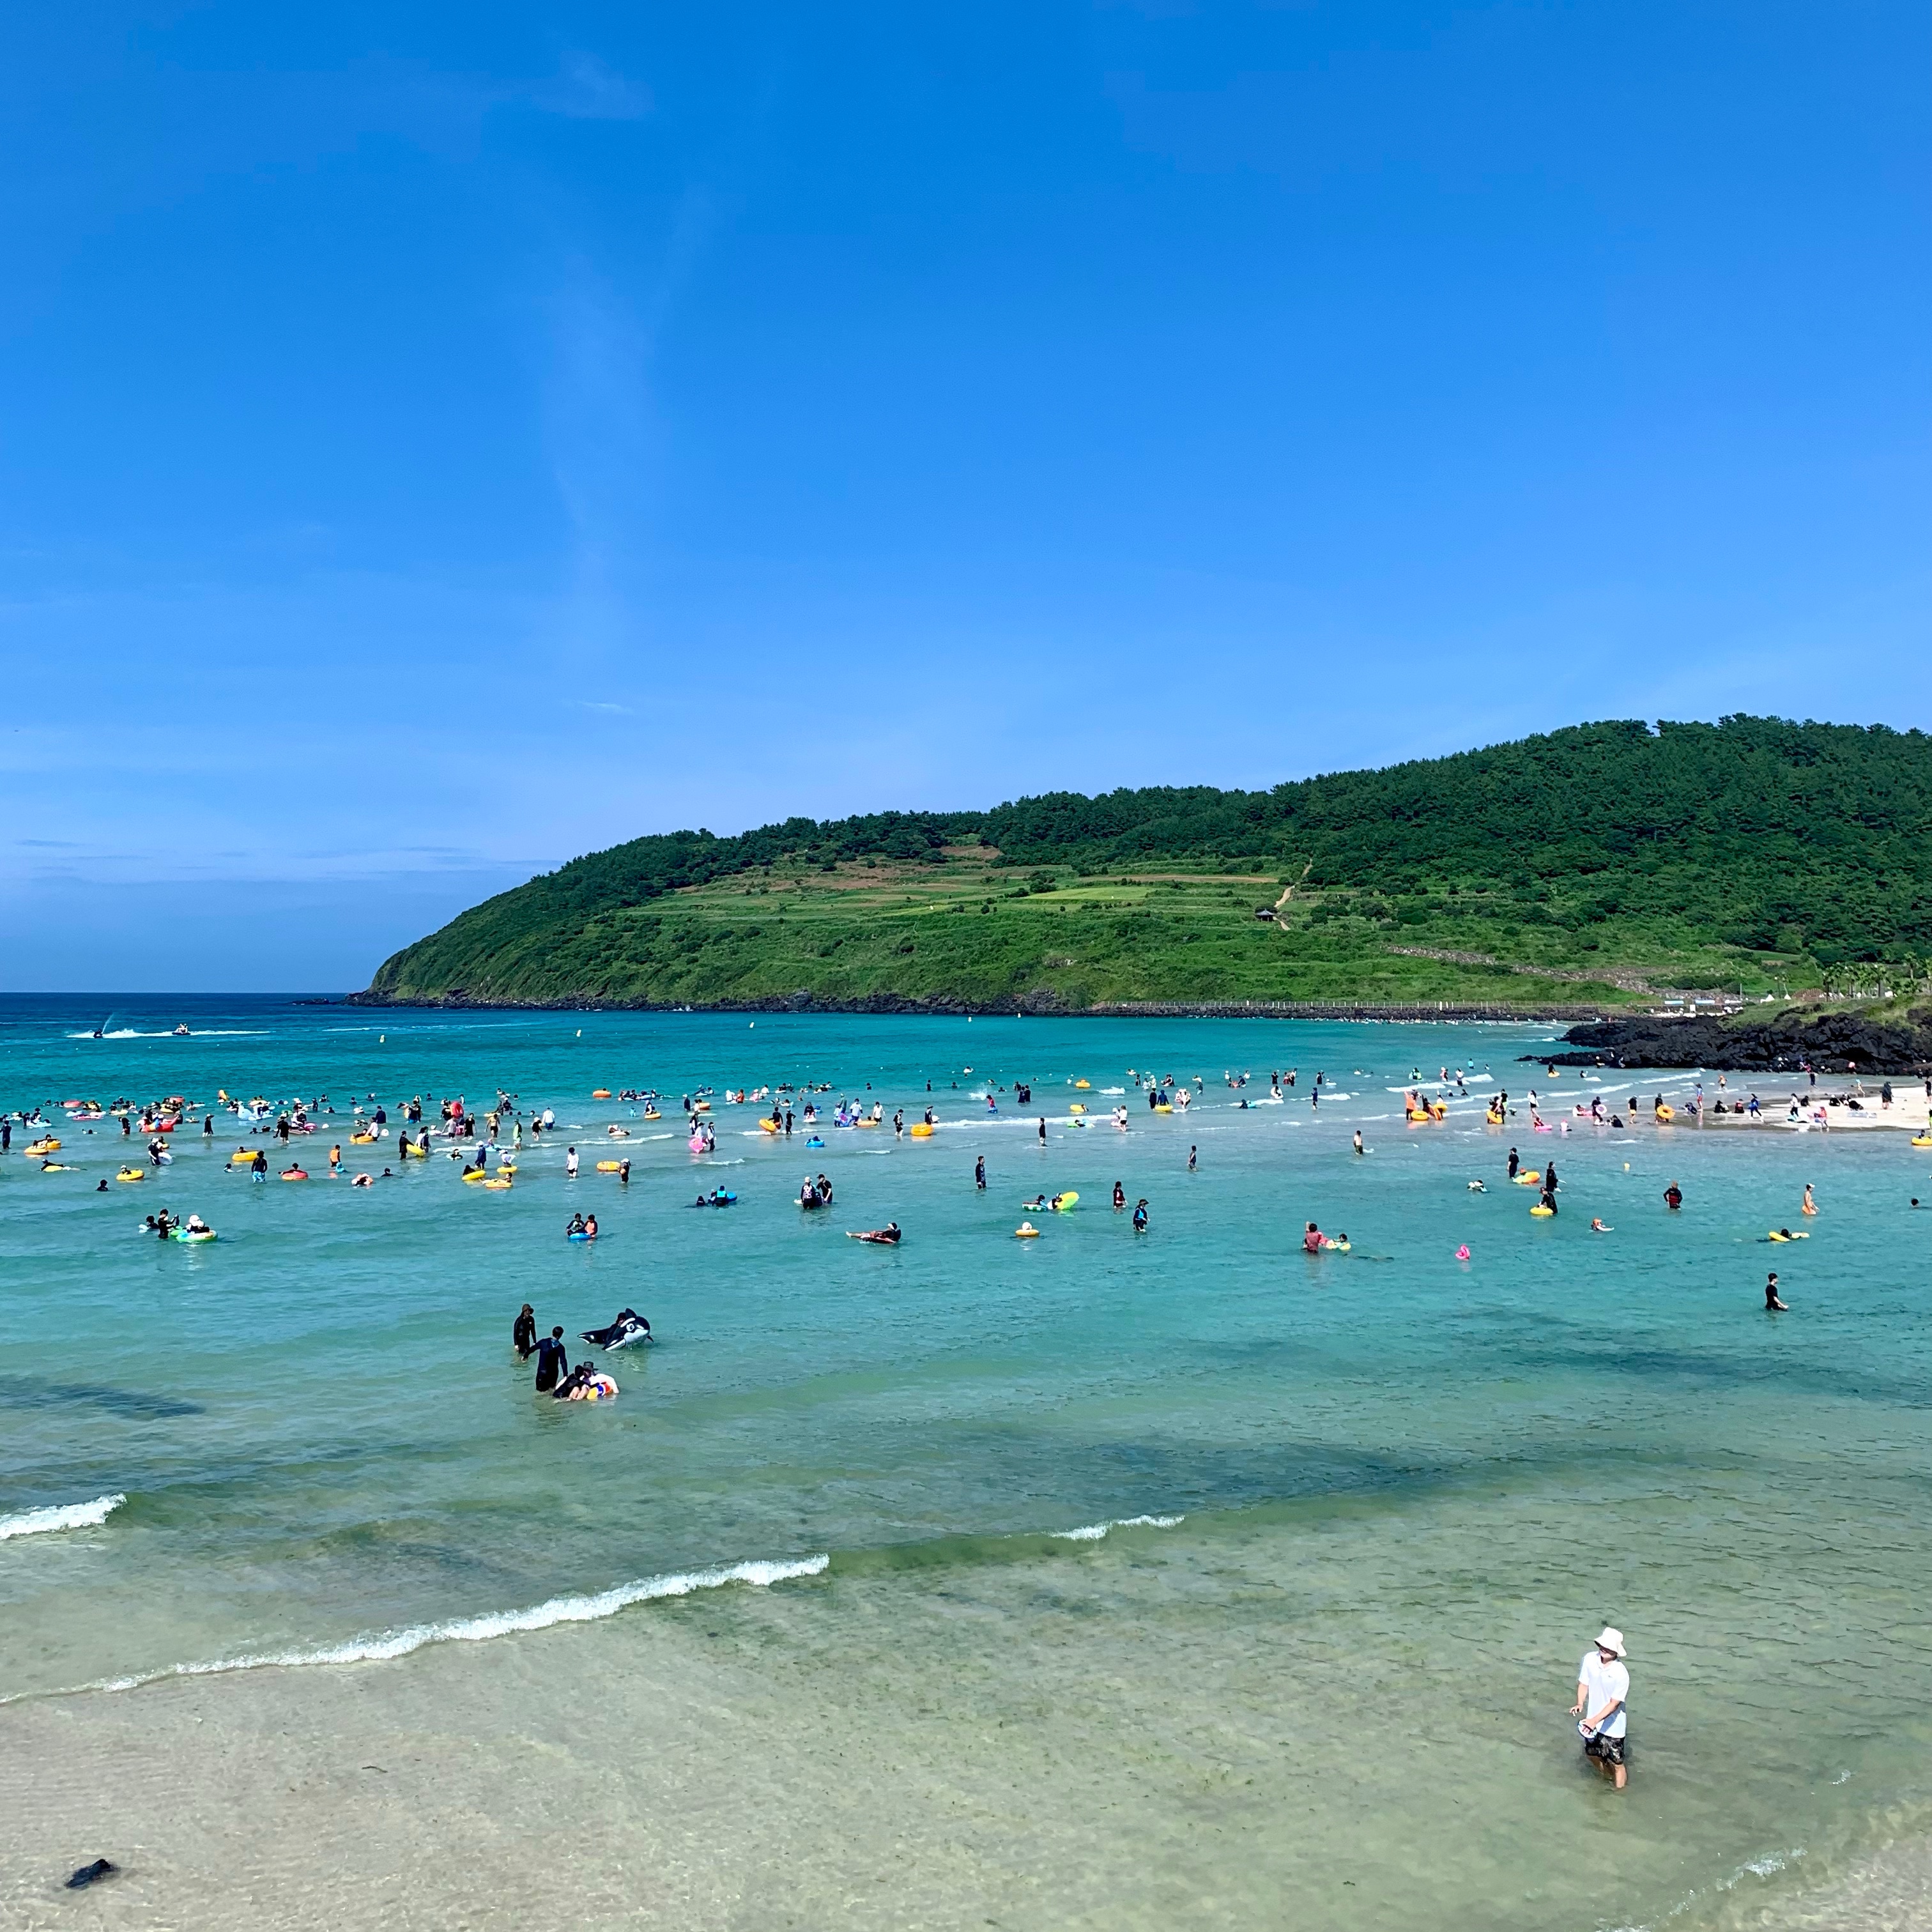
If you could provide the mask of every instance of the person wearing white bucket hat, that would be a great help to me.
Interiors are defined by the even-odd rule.
[[[1571,1710],[1587,1754],[1604,1774],[1612,1777],[1617,1790],[1624,1789],[1627,1776],[1627,1701],[1630,1684],[1624,1640],[1620,1630],[1606,1625],[1580,1665],[1576,1702]]]

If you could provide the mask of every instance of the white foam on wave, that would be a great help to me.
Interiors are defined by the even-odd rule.
[[[104,1522],[113,1510],[128,1500],[124,1493],[115,1493],[84,1502],[40,1508],[0,1517],[0,1540],[41,1533],[97,1526]]]
[[[821,1553],[799,1559],[750,1561],[697,1571],[676,1573],[634,1581],[595,1594],[556,1598],[524,1610],[494,1612],[358,1636],[339,1644],[178,1664],[165,1669],[74,1687],[80,1690],[124,1691],[167,1680],[260,1670],[390,1660],[439,1643],[484,1642],[506,1635],[604,1619],[638,1603],[679,1597],[737,1583],[760,1588],[820,1574],[829,1566],[829,1555]],[[18,1701],[18,1696],[0,1698],[0,1704]]]
[[[1160,1516],[1143,1514],[1132,1518],[1110,1520],[1100,1523],[1084,1526],[1067,1531],[1048,1533],[1055,1539],[1080,1542],[1100,1541],[1115,1528],[1154,1528],[1164,1529],[1177,1526],[1186,1520],[1184,1515]]]
[[[1784,1852],[1768,1853],[1756,1859],[1746,1862],[1728,1877],[1719,1882],[1717,1888],[1721,1892],[1735,1889],[1747,1874],[1766,1880],[1805,1856],[1805,1848],[1799,1846]]]
[[[224,1037],[268,1037],[267,1029],[195,1028],[187,1036],[176,1035],[170,1028],[153,1032],[127,1028],[106,1031],[98,1036],[105,1040],[121,1040],[142,1038],[151,1039]],[[96,1036],[92,1030],[70,1032],[65,1036],[75,1040],[92,1040]]]

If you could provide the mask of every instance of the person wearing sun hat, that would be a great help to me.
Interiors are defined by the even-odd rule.
[[[1626,1646],[1622,1632],[1606,1625],[1580,1664],[1576,1699],[1570,1714],[1578,1719],[1578,1730],[1584,1742],[1586,1755],[1595,1760],[1601,1773],[1612,1778],[1617,1790],[1624,1789],[1627,1774],[1627,1703],[1629,1687]]]

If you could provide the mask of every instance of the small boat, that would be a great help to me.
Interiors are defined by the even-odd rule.
[[[146,1178],[145,1170],[139,1168],[124,1166],[118,1172],[116,1178],[118,1182],[132,1184],[143,1182]]]
[[[62,1144],[58,1138],[46,1136],[28,1145],[23,1151],[28,1156],[44,1157],[60,1150]]]

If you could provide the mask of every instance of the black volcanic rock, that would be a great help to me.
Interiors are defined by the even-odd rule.
[[[1932,1070],[1932,1007],[1913,1010],[1900,1019],[1874,1019],[1849,1011],[1811,1014],[1790,1010],[1768,1020],[1722,1020],[1714,1018],[1637,1018],[1610,1020],[1574,1027],[1564,1036],[1577,1052],[1523,1057],[1562,1066],[1703,1068],[1741,1071],[1796,1072],[1805,1064],[1820,1072],[1905,1075]]]

